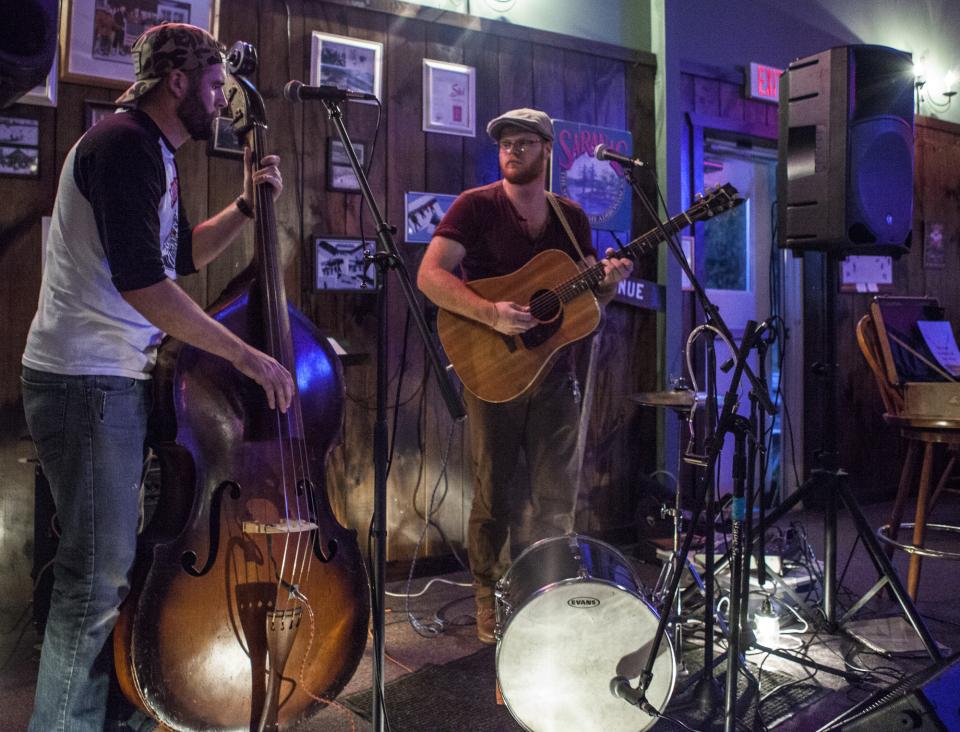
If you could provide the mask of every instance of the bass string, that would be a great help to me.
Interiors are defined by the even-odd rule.
[[[280,454],[281,496],[283,505],[284,541],[277,580],[277,609],[286,609],[288,603],[298,592],[310,564],[314,532],[303,532],[303,522],[313,520],[316,515],[315,499],[304,437],[304,424],[296,378],[296,369],[284,303],[279,247],[276,238],[276,222],[271,186],[262,184],[256,187],[258,248],[263,258],[265,304],[268,316],[266,320],[271,353],[294,375],[294,392],[290,407],[284,415],[278,407],[275,411],[276,435]],[[258,138],[254,154],[257,168],[263,144]],[[256,138],[260,137],[262,131],[258,128]]]

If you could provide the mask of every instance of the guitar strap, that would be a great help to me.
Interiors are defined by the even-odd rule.
[[[583,252],[556,198],[552,192],[546,190],[546,195],[547,199],[557,216],[580,258],[581,262],[586,266],[585,257]]]

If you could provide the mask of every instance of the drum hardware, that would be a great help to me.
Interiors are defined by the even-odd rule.
[[[721,695],[712,671],[716,663],[713,650],[714,592],[713,481],[716,463],[728,431],[742,431],[744,420],[734,413],[740,381],[745,372],[746,359],[760,330],[751,320],[746,327],[743,339],[737,352],[736,364],[719,419],[715,419],[715,399],[708,398],[706,404],[706,422],[712,433],[706,438],[707,452],[706,464],[699,477],[699,489],[691,527],[696,525],[702,513],[706,510],[705,581],[704,594],[705,598],[704,629],[705,635],[703,673],[693,689],[693,702],[707,721],[714,718]],[[726,732],[733,732],[735,721],[737,667],[745,667],[739,645],[741,626],[746,603],[741,603],[744,563],[740,549],[732,556],[731,601],[731,631],[724,630],[730,640],[727,677],[731,684],[723,698],[723,724]],[[660,644],[664,641],[671,613],[664,610],[652,642],[653,649],[635,690],[632,686],[619,689],[619,696],[642,709],[648,687],[655,681],[656,673],[650,658],[655,658]],[[672,574],[661,608],[672,608],[678,596],[683,564],[689,556],[694,536],[692,528],[686,535],[682,546],[674,552]],[[716,360],[712,335],[707,341],[707,373],[716,374]],[[715,392],[715,381],[711,381],[711,392]]]

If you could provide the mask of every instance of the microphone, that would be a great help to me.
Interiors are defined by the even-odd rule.
[[[626,168],[645,167],[645,165],[641,160],[634,158],[630,158],[619,153],[608,150],[607,146],[603,144],[599,144],[594,151],[594,157],[599,160],[616,162],[621,166]]]
[[[308,86],[297,80],[291,80],[284,86],[283,95],[290,102],[298,103],[309,100],[334,101],[379,101],[375,95],[362,92],[356,92],[330,85]]]
[[[609,687],[612,695],[625,701],[630,704],[638,707],[646,713],[652,716],[659,716],[659,712],[645,699],[645,691],[642,686],[634,690],[628,678],[621,676],[615,676],[611,681]]]

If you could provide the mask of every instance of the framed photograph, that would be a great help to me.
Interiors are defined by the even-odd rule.
[[[86,100],[84,103],[84,109],[85,119],[84,130],[88,130],[103,118],[115,113],[120,108],[111,102],[107,102],[99,100]]]
[[[332,191],[359,192],[361,187],[351,166],[345,149],[340,139],[327,138],[327,189]],[[355,152],[362,166],[366,165],[366,152],[368,148],[368,142],[352,141]]]
[[[405,243],[425,244],[429,243],[437,226],[456,198],[456,195],[419,192],[406,192],[405,197]]]
[[[20,177],[39,177],[39,121],[35,119],[6,116],[0,116],[0,175]]]
[[[423,108],[422,129],[428,132],[475,137],[475,69],[472,67],[428,59],[423,59]]]
[[[320,237],[315,240],[315,260],[316,270],[315,285],[317,290],[354,291],[375,293],[377,288],[375,267],[364,260],[364,249],[373,247],[372,243],[366,244],[360,239],[350,238]]]
[[[243,160],[243,141],[239,138],[230,118],[223,116],[216,118],[213,124],[213,132],[208,141],[208,156]]]
[[[211,29],[211,19],[215,16],[217,0],[140,0],[134,3],[121,0],[64,0],[62,4],[61,66],[60,71],[61,80],[100,86],[124,88],[134,81],[134,68],[130,52],[135,41],[145,29],[163,22],[185,22],[210,30],[216,36],[216,29]]]
[[[314,31],[311,37],[311,61],[310,84],[333,86],[351,91],[372,94],[381,99],[382,64],[383,43],[359,40],[353,38]]]
[[[57,85],[58,57],[59,53],[55,53],[51,68],[43,84],[37,86],[29,91],[17,101],[20,103],[51,107],[57,107]]]

